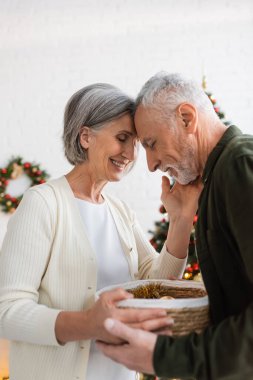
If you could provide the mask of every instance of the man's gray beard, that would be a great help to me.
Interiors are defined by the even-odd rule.
[[[173,177],[179,184],[183,185],[187,185],[194,181],[195,181],[198,176],[198,174],[191,171],[189,171],[185,169],[181,169],[173,168],[179,174],[178,177]]]

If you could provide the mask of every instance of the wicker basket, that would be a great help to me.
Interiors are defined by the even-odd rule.
[[[149,286],[158,285],[159,287],[159,295],[163,297],[162,299],[138,298],[129,299],[118,302],[119,307],[130,308],[161,308],[167,310],[167,314],[175,320],[172,328],[172,332],[174,336],[184,335],[190,332],[194,331],[198,333],[202,331],[209,323],[209,310],[208,299],[205,288],[202,282],[189,281],[183,280],[140,280],[116,285],[101,289],[97,294],[98,295],[105,291],[120,287],[135,293],[141,287],[148,288]],[[174,299],[163,299],[166,297],[171,297]]]

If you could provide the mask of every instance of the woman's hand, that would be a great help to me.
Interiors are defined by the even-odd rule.
[[[117,289],[102,293],[99,298],[89,310],[75,312],[73,311],[63,311],[58,314],[55,326],[55,332],[56,338],[60,344],[64,344],[70,341],[76,341],[90,339],[95,339],[109,343],[121,343],[122,341],[114,336],[110,335],[103,325],[106,318],[113,318],[122,322],[133,328],[137,328],[149,331],[154,331],[163,329],[167,331],[173,323],[172,319],[168,317],[166,311],[161,309],[141,309],[127,308],[123,309],[116,306],[119,301],[133,297],[133,295],[122,289]]]
[[[144,309],[118,308],[117,304],[120,300],[132,298],[132,294],[129,293],[122,289],[118,289],[106,292],[101,294],[98,300],[91,309],[87,311],[92,334],[92,338],[109,343],[120,343],[119,338],[112,337],[104,327],[104,321],[109,317],[116,319],[134,328],[142,329],[148,331],[153,331],[161,329],[166,329],[173,324],[172,319],[167,317],[166,311],[161,309]]]

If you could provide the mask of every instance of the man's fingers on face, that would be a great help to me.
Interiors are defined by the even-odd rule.
[[[169,192],[170,190],[170,184],[171,186],[169,178],[165,176],[163,176],[162,179],[162,191],[165,192]]]

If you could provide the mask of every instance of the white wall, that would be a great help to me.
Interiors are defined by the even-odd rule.
[[[0,0],[0,106],[1,110],[0,137],[0,167],[5,165],[10,156],[19,154],[27,160],[38,162],[55,177],[67,172],[70,167],[63,156],[61,140],[63,111],[66,101],[74,91],[90,83],[100,81],[113,83],[129,93],[135,96],[142,85],[151,75],[161,70],[181,72],[201,82],[203,71],[207,76],[209,90],[215,94],[220,105],[227,117],[239,126],[245,132],[253,133],[253,109],[252,104],[253,82],[253,55],[252,51],[253,31],[253,2],[249,0],[116,0]],[[141,151],[139,162],[127,179],[118,184],[109,185],[111,190],[129,203],[136,211],[145,231],[153,227],[153,222],[159,218],[160,174],[149,174],[146,167],[144,155]],[[9,216],[0,214],[0,242]]]

